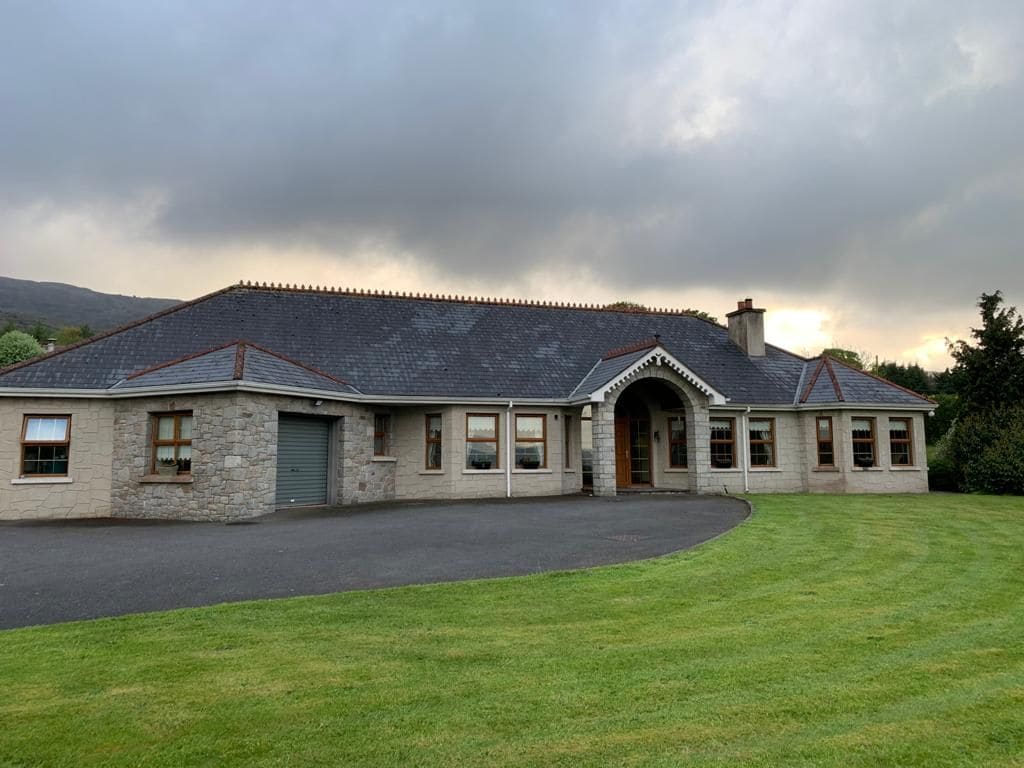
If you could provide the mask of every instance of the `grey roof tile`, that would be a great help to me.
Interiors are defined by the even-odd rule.
[[[113,333],[0,374],[0,387],[106,389],[138,371],[244,339],[297,362],[347,382],[366,395],[457,397],[567,398],[608,350],[658,336],[662,347],[735,403],[792,404],[804,369],[804,359],[769,345],[764,358],[749,358],[731,342],[724,327],[684,314],[632,312],[552,306],[423,299],[235,286]],[[906,402],[905,392],[886,386],[881,391],[872,384],[868,396],[889,398],[884,402]],[[259,358],[250,375],[281,379],[272,362]],[[292,371],[293,381],[305,380],[306,374]]]
[[[148,387],[221,382],[233,380],[237,349],[237,345],[233,344],[182,359],[166,361],[158,366],[136,372],[114,385],[119,389],[130,389]]]
[[[178,359],[168,361],[132,374],[113,386],[118,389],[130,389],[147,387],[194,384],[210,384],[237,381],[280,385],[308,389],[349,393],[357,392],[352,386],[327,374],[312,369],[299,362],[287,359],[268,350],[262,349],[245,342],[235,342],[223,346]]]
[[[601,358],[592,369],[574,389],[572,396],[589,394],[597,390],[625,371],[632,365],[641,359],[651,351],[651,347],[642,349],[608,358]]]

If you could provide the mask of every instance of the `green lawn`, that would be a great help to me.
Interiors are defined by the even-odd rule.
[[[592,571],[245,604],[0,632],[0,765],[294,766],[705,765],[1024,766],[1024,499],[942,495],[929,497],[756,497],[752,520],[720,539],[682,555]]]

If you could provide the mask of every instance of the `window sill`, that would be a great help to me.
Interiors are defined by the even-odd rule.
[[[573,468],[564,468],[563,471],[566,474],[575,474],[576,472],[577,471]]]
[[[863,472],[879,472],[884,471],[882,467],[875,466],[871,467],[859,467],[855,465],[849,470],[854,473]]]
[[[506,470],[499,468],[495,469],[463,469],[461,474],[475,475],[504,474]]]
[[[917,472],[922,471],[922,467],[914,466],[899,465],[890,467],[891,471],[896,471],[900,472],[913,471]]]
[[[730,468],[725,468],[711,467],[710,470],[713,473],[734,473],[742,471],[741,468],[736,467]]]
[[[440,469],[436,470],[422,470],[417,473],[420,475],[434,475],[432,476],[440,475],[444,475],[446,470]]]
[[[682,467],[670,467],[663,470],[666,473],[688,473],[688,468]]]
[[[10,481],[12,485],[37,485],[60,484],[69,484],[73,482],[73,478],[65,476],[54,476],[52,477],[26,477],[14,478]]]
[[[512,470],[512,474],[551,474],[552,470],[548,468],[526,469],[521,469],[517,468]]]
[[[840,469],[837,467],[824,466],[820,467],[816,467],[812,469],[813,472],[826,473],[839,473]]]
[[[397,462],[397,457],[387,456],[373,456],[371,461],[375,462],[390,463]]]
[[[753,474],[764,473],[777,473],[784,471],[778,467],[750,467],[748,471]]]
[[[143,476],[139,482],[143,484],[190,484],[194,481],[192,475],[166,475],[152,474]]]

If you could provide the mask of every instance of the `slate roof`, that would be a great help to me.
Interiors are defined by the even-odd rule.
[[[0,372],[0,387],[90,389],[124,388],[130,375],[174,361],[184,366],[148,379],[151,383],[165,377],[222,376],[227,355],[196,362],[198,358],[246,338],[248,351],[258,348],[271,357],[293,363],[286,375],[278,363],[256,354],[244,374],[254,381],[299,383],[312,374],[323,390],[324,374],[368,396],[475,397],[565,399],[602,365],[608,370],[626,364],[625,356],[604,360],[609,350],[657,337],[659,344],[706,382],[737,404],[796,404],[814,363],[768,344],[764,358],[749,358],[729,340],[726,328],[686,313],[666,311],[643,312],[501,301],[405,297],[375,294],[236,285],[202,298],[182,304],[124,328]],[[907,403],[906,391],[889,384],[877,384],[851,380],[846,401],[863,402]],[[913,403],[926,407],[929,402],[915,395]]]
[[[575,388],[570,396],[589,394],[599,389],[626,370],[649,353],[653,346],[648,346],[633,351],[610,357],[605,357],[601,359]]]
[[[212,384],[236,381],[279,385],[352,394],[358,391],[345,382],[275,353],[246,342],[234,342],[227,345],[205,351],[136,372],[115,384],[113,388],[126,390],[149,387],[195,384]]]
[[[856,369],[836,359],[825,356],[808,361],[809,376],[799,402],[810,404],[834,404],[838,403],[912,405],[931,406],[936,404],[929,399],[870,373]]]

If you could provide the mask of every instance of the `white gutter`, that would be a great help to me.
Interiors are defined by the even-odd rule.
[[[512,417],[513,401],[509,399],[506,415],[506,497],[511,499],[512,493],[512,489],[511,485],[512,479],[512,474],[511,470],[513,462],[512,449]]]
[[[0,385],[0,397],[66,398],[77,399],[124,399],[166,395],[196,394],[239,391],[266,394],[275,394],[347,402],[366,402],[376,404],[411,405],[425,405],[466,404],[500,406],[508,402],[502,397],[475,397],[371,395],[252,382],[232,381],[147,387],[96,389],[70,389],[15,387],[6,388]],[[521,405],[551,406],[556,407],[569,405],[565,398],[525,398],[520,400]]]
[[[742,432],[742,448],[744,493],[749,493],[749,480],[748,469],[750,461],[749,419],[749,415],[752,409],[748,406],[745,411],[741,416]]]

